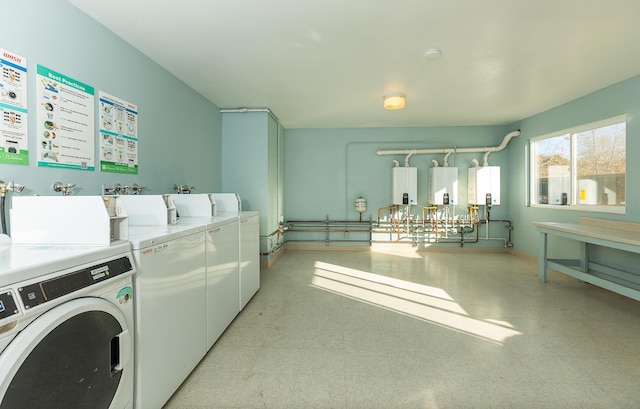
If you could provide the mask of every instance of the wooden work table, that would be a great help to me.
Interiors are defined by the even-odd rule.
[[[625,271],[600,264],[591,261],[589,255],[589,245],[602,246],[640,254],[640,224],[581,217],[578,223],[534,222],[541,235],[539,246],[538,261],[538,276],[540,281],[546,282],[548,268],[552,269],[584,281],[640,301],[640,268],[636,271]],[[577,241],[580,245],[579,259],[548,259],[548,234]]]

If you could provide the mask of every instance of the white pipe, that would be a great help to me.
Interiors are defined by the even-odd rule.
[[[488,161],[488,157],[491,152],[487,151],[488,152],[485,152],[483,159],[483,167],[489,166]]]
[[[394,167],[398,167],[400,166],[399,161],[398,161],[394,159],[393,161]]]
[[[408,152],[405,157],[405,162],[404,166],[407,167],[409,167],[409,160],[411,156],[413,156],[414,153],[412,152]]]
[[[432,159],[431,162],[433,163],[434,167],[439,167],[439,164],[437,160],[436,159]]]
[[[444,167],[448,167],[448,157],[454,152],[447,152],[444,157],[443,164]]]
[[[236,113],[259,112],[265,112],[272,116],[276,122],[280,123],[279,119],[276,116],[269,108],[252,108],[241,107],[237,108],[221,108],[220,111],[222,113]]]
[[[473,165],[473,167],[479,167],[479,163],[477,159],[473,158],[472,157],[471,161]]]
[[[496,152],[500,151],[506,148],[511,139],[520,135],[520,130],[509,132],[504,138],[500,145],[492,147],[459,148],[439,148],[417,149],[378,150],[376,153],[380,156],[383,155],[394,155],[433,154],[440,153],[445,154],[450,152],[453,153],[473,153]]]

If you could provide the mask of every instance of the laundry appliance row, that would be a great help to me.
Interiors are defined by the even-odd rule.
[[[236,194],[220,194],[221,212],[215,215],[214,194],[152,196],[15,198],[12,213],[12,243],[4,243],[0,263],[0,376],[0,380],[7,379],[0,387],[0,409],[17,407],[13,396],[25,394],[10,390],[31,389],[30,374],[20,369],[24,353],[17,350],[13,341],[27,334],[35,339],[33,349],[41,349],[38,339],[48,339],[48,352],[65,360],[75,349],[56,348],[59,338],[47,338],[49,332],[84,341],[84,332],[71,325],[63,325],[49,312],[87,294],[101,303],[101,309],[108,310],[103,304],[110,303],[122,310],[106,336],[111,336],[108,344],[110,376],[118,376],[124,386],[115,389],[111,401],[95,408],[124,409],[156,409],[162,407],[260,287],[258,212],[241,212],[241,202]],[[48,301],[35,309],[22,302],[21,293],[26,286],[49,288],[42,296]],[[79,402],[47,406],[41,403],[46,393],[61,394],[61,391],[42,391],[25,396],[30,407],[82,407]],[[60,209],[58,214],[75,216],[69,226],[57,219],[43,225],[43,217],[31,215],[52,208]],[[18,264],[18,254],[32,254],[37,248],[41,255],[36,265]],[[77,387],[93,377],[63,374],[69,384]],[[57,286],[75,289],[56,298],[49,294]],[[82,275],[101,278],[85,287],[80,284]],[[32,325],[45,316],[55,321],[47,325]],[[32,368],[43,368],[38,357],[28,360]],[[77,359],[90,367],[92,361],[81,354]],[[58,277],[65,277],[59,284],[41,284]],[[99,225],[84,213],[98,213]],[[54,386],[39,379],[37,384]],[[90,325],[81,320],[79,327]],[[53,254],[68,254],[62,258]],[[107,214],[105,226],[104,208]]]

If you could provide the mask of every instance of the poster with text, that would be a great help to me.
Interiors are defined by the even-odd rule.
[[[0,48],[0,163],[29,165],[27,123],[27,59]]]
[[[36,91],[37,103],[37,124],[36,129],[38,157],[38,166],[86,170],[95,170],[94,101],[94,88],[71,78],[42,66],[37,65]]]
[[[133,174],[138,174],[138,145],[137,122],[138,111],[137,106],[103,92],[99,90],[99,118],[100,170],[106,172]]]

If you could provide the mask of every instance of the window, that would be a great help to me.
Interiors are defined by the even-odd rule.
[[[531,204],[545,206],[570,206],[577,210],[625,213],[626,137],[626,117],[622,115],[595,123],[532,139],[530,143],[531,161]]]

